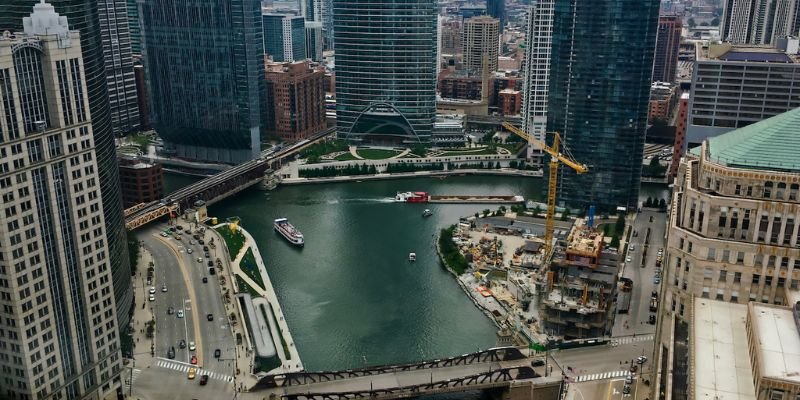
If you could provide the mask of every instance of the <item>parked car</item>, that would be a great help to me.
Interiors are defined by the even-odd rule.
[[[191,351],[195,351],[196,349],[196,347],[195,342],[191,341],[189,343],[189,350]]]
[[[210,251],[209,250],[209,247],[207,246],[203,246],[203,250],[206,252]]]
[[[155,294],[156,292],[156,288],[153,286],[152,285],[149,289],[149,294]]]
[[[221,354],[221,350],[219,349],[215,349],[214,353],[214,357],[216,358],[220,358]]]
[[[150,294],[148,300],[151,301],[155,301],[155,296],[152,294]]]
[[[197,359],[196,355],[192,355],[191,358],[190,362],[192,365],[196,365],[197,363]]]
[[[183,339],[181,339],[179,343],[179,348],[183,349],[186,348],[186,341]]]
[[[644,364],[647,360],[648,358],[646,356],[642,355],[636,358],[638,359],[635,361],[639,364]]]
[[[544,360],[538,359],[531,361],[531,366],[533,367],[544,366],[545,364]]]
[[[189,248],[187,248],[187,254],[191,254],[193,253],[193,249]]]
[[[623,388],[622,393],[625,394],[630,394],[631,388],[630,390],[630,386],[626,384]]]
[[[184,310],[178,310],[177,314],[177,318],[183,318],[184,316]]]
[[[211,267],[207,270],[209,270],[209,275],[214,275],[215,273],[215,268],[213,267]]]
[[[168,351],[167,353],[167,357],[170,359],[174,359],[175,357],[175,348],[171,346]]]
[[[214,267],[214,265],[213,261],[209,260],[207,263],[208,267]]]

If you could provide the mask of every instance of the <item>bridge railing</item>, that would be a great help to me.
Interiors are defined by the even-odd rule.
[[[403,364],[371,367],[362,369],[345,370],[341,371],[299,372],[275,375],[267,375],[256,384],[256,388],[263,387],[293,386],[332,381],[357,377],[385,374],[406,371],[439,368],[488,362],[511,361],[527,358],[517,347],[499,347],[473,353],[442,359]]]
[[[526,379],[531,379],[541,377],[530,366],[503,368],[452,379],[428,382],[421,384],[404,386],[395,388],[385,388],[344,392],[308,392],[300,394],[293,394],[283,395],[282,399],[293,400],[335,400],[361,398],[393,398],[413,396],[427,394],[452,392],[502,386],[512,381]]]

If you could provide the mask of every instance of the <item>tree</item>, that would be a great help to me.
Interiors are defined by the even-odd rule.
[[[710,24],[713,26],[719,26],[720,22],[720,19],[717,17],[716,17],[712,19]]]
[[[689,27],[692,28],[696,27],[697,25],[694,18],[689,18],[687,22],[688,22]]]
[[[625,227],[625,223],[624,214],[620,213],[616,222],[615,231],[615,236],[617,236],[623,232]]]
[[[644,203],[644,207],[652,207],[653,205],[653,201],[652,197],[648,197],[646,201]]]
[[[610,245],[610,247],[617,248],[618,248],[620,243],[619,238],[616,234],[612,238]]]
[[[569,217],[570,214],[568,209],[565,209],[561,214],[561,221],[567,221]]]
[[[667,208],[667,204],[664,198],[660,199],[658,206],[660,209],[665,210]]]

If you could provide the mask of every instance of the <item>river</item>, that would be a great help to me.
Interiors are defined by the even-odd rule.
[[[257,241],[306,370],[333,370],[446,357],[496,346],[496,328],[466,297],[451,275],[440,266],[435,252],[434,237],[440,229],[456,222],[460,216],[473,214],[489,207],[482,205],[399,204],[391,201],[395,192],[420,190],[438,194],[524,195],[526,199],[542,200],[542,180],[537,178],[467,176],[442,179],[428,178],[281,187],[271,193],[252,189],[211,207],[209,213],[222,219],[236,215]],[[306,246],[302,249],[293,248],[272,230],[272,220],[286,216],[306,237]],[[168,192],[197,179],[168,174],[165,179]],[[651,185],[642,189],[642,197],[667,197],[665,187]],[[417,252],[417,262],[411,263],[407,258],[409,252]],[[429,218],[420,217],[425,207],[435,213]]]

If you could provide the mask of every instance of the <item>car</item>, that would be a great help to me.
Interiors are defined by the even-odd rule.
[[[187,378],[191,380],[191,379],[195,379],[197,369],[194,367],[193,367],[189,369],[187,374]]]
[[[633,233],[633,237],[638,237],[638,231],[634,230]]]
[[[209,270],[209,274],[212,275],[216,274],[215,273],[215,268],[213,267],[211,267],[207,270]]]
[[[625,379],[625,384],[628,385],[633,383],[633,377],[632,375],[628,375]]]
[[[174,227],[179,231],[182,231],[184,229],[183,226],[177,225],[179,226]]]
[[[199,240],[200,238],[201,237],[197,234],[194,234],[193,237],[195,240]]]
[[[631,388],[630,390],[630,386],[626,384],[623,388],[622,393],[625,394],[630,394]]]
[[[207,263],[208,267],[213,267],[214,265],[213,261],[209,260],[208,261]]]
[[[186,341],[183,339],[181,339],[179,343],[179,348],[183,349],[186,348]]]
[[[204,245],[205,244],[204,240],[200,239],[198,239],[198,243],[201,245]]]
[[[207,320],[209,321],[213,321],[213,318],[214,320],[213,314],[207,314]]]
[[[199,385],[206,385],[209,379],[209,375],[208,374],[204,374],[202,375],[201,375],[199,383],[201,384]]]
[[[168,351],[167,353],[167,357],[170,359],[174,359],[175,357],[175,348],[171,346]]]
[[[176,228],[175,230],[175,227],[170,227],[168,228],[170,232],[175,232]]]
[[[183,318],[184,316],[184,310],[178,310],[177,313],[177,318]]]
[[[632,259],[629,255],[626,259],[626,262],[630,263],[632,260]]]
[[[648,324],[653,325],[657,324],[656,323],[656,316],[653,314],[649,315]]]
[[[207,252],[205,252],[204,255],[207,259],[208,258],[210,257],[210,254]]]
[[[635,251],[635,245],[633,244],[631,244],[629,250],[631,251]]]
[[[657,285],[658,284],[660,284],[660,279],[659,277],[655,277],[653,282]]]
[[[162,293],[163,292],[167,292],[168,290],[166,284],[163,284],[161,288]]]
[[[638,365],[634,364],[631,364],[630,371],[631,372],[635,372],[633,373],[637,372],[638,368]]]
[[[160,236],[164,237],[168,237],[170,235],[166,234],[168,233],[162,232],[161,231]]]
[[[538,359],[531,361],[531,366],[533,367],[544,366],[545,364],[544,360]]]
[[[643,364],[649,359],[646,356],[642,355],[638,357],[637,358],[636,362],[639,364]]]
[[[197,363],[197,359],[196,355],[192,355],[190,361],[190,362],[192,365],[196,365]]]
[[[172,315],[174,312],[174,308],[170,306],[167,311],[168,315]]]
[[[189,350],[191,351],[195,351],[196,349],[196,347],[195,342],[191,341],[189,343]]]
[[[202,276],[202,283],[206,283],[208,282],[208,278],[204,276],[203,278]]]
[[[195,240],[190,240],[190,245],[194,245],[196,243]]]
[[[221,350],[219,349],[215,349],[214,353],[214,357],[216,358],[220,358],[221,354]]]
[[[193,253],[193,249],[189,248],[187,248],[187,254],[191,254]]]
[[[198,263],[202,263],[203,262],[203,258],[202,257],[198,257],[197,260]]]
[[[152,285],[149,289],[149,294],[155,294],[156,292],[156,288],[153,286]]]
[[[148,300],[151,301],[155,301],[155,296],[152,294],[150,294]]]
[[[203,251],[207,252],[209,251],[209,247],[207,246],[203,246]]]
[[[176,240],[182,240],[182,237],[180,235],[176,234],[175,237]]]

